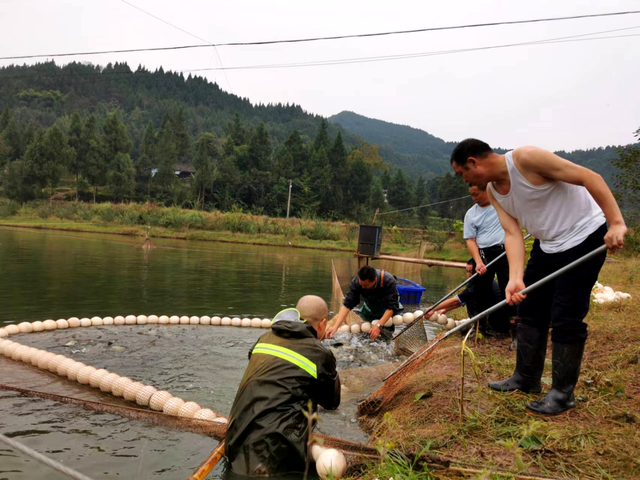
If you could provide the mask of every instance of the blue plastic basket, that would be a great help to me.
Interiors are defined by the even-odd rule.
[[[418,305],[420,302],[422,294],[426,289],[420,285],[407,279],[397,277],[397,289],[400,295],[400,301],[404,304]]]

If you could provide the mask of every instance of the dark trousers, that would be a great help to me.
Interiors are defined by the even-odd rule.
[[[489,267],[484,275],[478,275],[474,281],[476,284],[476,293],[479,300],[479,308],[483,311],[490,307],[494,304],[494,295],[492,289],[493,281],[496,275],[500,289],[500,301],[505,300],[505,292],[509,279],[509,263],[505,254],[502,258]],[[499,332],[509,332],[509,319],[517,315],[517,306],[505,306],[507,317],[494,315],[488,319],[489,325],[495,330]],[[504,245],[500,245],[479,249],[481,257],[486,265],[492,261],[505,251]]]
[[[518,313],[521,322],[528,324],[535,328],[544,329],[552,328],[552,341],[560,343],[583,343],[587,338],[587,324],[583,321],[589,310],[591,292],[606,257],[606,251],[575,267],[554,280],[545,284],[528,294],[526,298],[518,307]],[[608,227],[604,224],[580,244],[563,252],[547,254],[542,251],[538,240],[535,241],[524,275],[524,282],[526,286],[530,285],[594,250],[604,244],[604,238]]]

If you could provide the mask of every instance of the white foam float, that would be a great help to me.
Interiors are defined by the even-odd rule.
[[[88,385],[89,383],[89,378],[91,374],[97,370],[95,367],[86,365],[80,369],[77,374],[76,379],[77,382],[84,385]]]
[[[54,355],[49,361],[46,366],[46,369],[53,373],[57,373],[57,370],[59,366],[63,361],[67,359],[68,358],[63,355],[59,354],[58,355]]]
[[[33,325],[29,322],[21,322],[18,326],[20,333],[29,333],[33,332]]]
[[[18,326],[14,324],[11,324],[4,327],[6,332],[10,335],[15,335],[21,332]]]
[[[159,323],[159,319],[158,316],[154,315],[150,315],[149,317],[148,315],[147,322],[149,324],[157,324]]]
[[[177,415],[181,417],[193,418],[196,413],[203,408],[197,403],[192,401],[188,401],[183,404],[178,410]]]
[[[137,394],[135,398],[135,402],[139,405],[144,406],[148,406],[151,398],[158,390],[154,387],[150,385],[146,385],[140,389]]]
[[[65,319],[58,319],[60,320],[56,320],[57,329],[65,329],[69,328],[69,324],[67,320]]]
[[[247,328],[252,326],[252,320],[248,318],[242,318],[241,321],[241,327]]]
[[[402,315],[403,321],[405,324],[409,324],[413,322],[414,318],[414,317],[413,313],[409,312],[406,313]]]
[[[416,319],[423,315],[425,313],[421,310],[417,310],[413,312],[414,318],[415,319]]]
[[[158,323],[164,325],[169,324],[169,317],[165,315],[163,315],[158,318]]]
[[[91,320],[91,325],[94,326],[100,326],[104,325],[104,320],[100,317],[92,317]]]
[[[262,319],[258,318],[255,318],[251,319],[251,327],[254,328],[261,328],[262,326]]]
[[[189,319],[189,324],[192,325],[196,325],[200,324],[200,317],[196,316],[191,316]]]
[[[211,325],[217,326],[221,325],[221,320],[222,320],[219,316],[215,316],[211,318]]]
[[[446,325],[448,321],[448,319],[445,314],[442,314],[438,315],[437,323],[440,325]]]
[[[104,377],[110,373],[108,370],[104,369],[99,369],[95,371],[89,376],[89,385],[94,388],[98,388],[100,384]]]
[[[180,322],[180,317],[179,317],[175,315],[170,317],[169,318],[169,324],[174,325],[179,324]]]
[[[80,362],[75,362],[75,363],[68,367],[66,375],[69,380],[73,381],[77,381],[78,375],[81,369],[82,370],[86,366],[84,363]]]
[[[125,324],[125,318],[122,316],[116,316],[114,319],[114,325],[120,326]]]
[[[75,317],[70,317],[72,318],[68,319],[68,324],[70,328],[77,328],[81,326],[81,322],[79,318]]]
[[[137,317],[134,315],[127,315],[125,318],[125,324],[128,325],[135,325],[137,322]]]
[[[34,333],[35,332],[40,332],[44,331],[44,326],[42,321],[36,321],[32,323]],[[1,338],[1,334],[0,336]]]
[[[138,315],[136,318],[136,324],[141,325],[146,325],[148,321],[148,317],[145,315]]]
[[[162,410],[166,414],[173,415],[177,415],[180,408],[185,402],[184,400],[178,397],[173,397],[166,402]]]
[[[210,325],[211,323],[211,317],[207,316],[204,316],[200,317],[200,324],[203,325]]]
[[[360,324],[356,324],[358,323],[351,325],[350,330],[352,334],[357,334],[361,333],[361,328]]]
[[[124,391],[128,385],[134,383],[134,381],[127,377],[121,377],[113,383],[111,391],[112,395],[119,397],[123,397]]]
[[[163,411],[164,406],[170,399],[174,398],[170,392],[166,391],[159,391],[152,395],[149,401],[149,406],[152,410],[157,411]]]
[[[111,393],[114,383],[121,378],[118,374],[110,372],[102,378],[98,386],[100,390],[107,393]]]
[[[338,332],[341,333],[350,333],[350,326],[348,325],[343,325],[339,327]]]
[[[323,480],[330,479],[336,480],[342,478],[347,469],[347,463],[343,453],[335,449],[327,449],[321,452],[316,462],[316,469],[318,474]]]
[[[392,317],[392,321],[394,325],[402,325],[404,321],[403,320],[403,316],[401,315],[396,315]]]
[[[185,315],[184,315],[179,317],[179,324],[184,325],[190,324],[189,323],[191,318]]]
[[[135,382],[128,384],[125,388],[123,392],[123,398],[128,401],[134,402],[138,393],[145,385],[140,382]]]
[[[193,416],[194,419],[203,420],[213,421],[218,416],[211,409],[205,408],[201,408],[203,409],[198,410]]]
[[[221,320],[221,325],[224,326],[230,326],[231,324],[231,318],[227,317],[223,317]]]
[[[236,317],[235,317],[231,319],[231,325],[235,327],[239,327],[242,325],[242,321],[240,318]]]
[[[269,319],[266,318],[261,320],[261,327],[266,329],[271,328],[272,321]]]
[[[361,332],[366,334],[370,333],[372,327],[371,323],[367,322],[364,322],[361,326]]]

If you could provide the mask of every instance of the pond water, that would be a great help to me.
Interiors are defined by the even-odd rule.
[[[60,318],[145,314],[273,317],[279,310],[294,305],[300,296],[312,293],[331,301],[331,258],[350,259],[350,254],[310,250],[215,243],[154,240],[154,249],[145,253],[138,238],[9,229],[0,228],[0,324]],[[58,353],[147,383],[227,415],[247,363],[247,353],[264,330],[227,327],[146,325],[140,326],[96,327],[15,336],[16,341]],[[42,399],[24,397],[10,391],[0,391],[0,432],[94,478],[187,478],[215,446],[216,441],[206,437]],[[0,383],[84,399],[116,404],[114,397],[2,357],[0,361]],[[334,340],[344,345],[332,348],[342,370],[397,361],[389,345],[343,335]],[[423,284],[427,289],[422,304],[433,302],[464,278],[464,270],[388,264],[374,265]],[[321,412],[320,432],[349,440],[366,441],[355,420],[355,404],[370,392],[346,389],[341,408],[334,412]],[[65,478],[37,462],[0,444],[0,479]],[[220,466],[209,478],[220,478]]]

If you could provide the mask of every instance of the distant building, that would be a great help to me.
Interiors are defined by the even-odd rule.
[[[192,177],[195,173],[195,169],[192,165],[182,164],[177,164],[175,167],[175,175],[183,179]],[[153,178],[159,170],[156,168],[152,168],[151,174]]]

